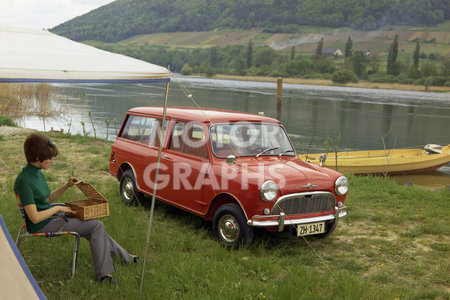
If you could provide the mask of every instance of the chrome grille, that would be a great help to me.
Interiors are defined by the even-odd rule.
[[[318,192],[314,192],[310,193],[303,193],[287,195],[280,198],[274,206],[271,213],[273,215],[277,215],[283,212],[287,215],[300,214],[312,213],[332,210],[335,206],[335,199],[334,195],[330,193]]]

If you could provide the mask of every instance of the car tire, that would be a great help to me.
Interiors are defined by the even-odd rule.
[[[253,228],[247,224],[246,218],[240,207],[236,204],[229,203],[222,206],[215,213],[213,221],[213,231],[218,240],[225,245],[228,249],[233,248],[237,248],[240,246],[248,246],[252,243],[254,234]]]
[[[124,203],[128,206],[133,206],[138,204],[143,197],[142,193],[138,192],[136,185],[136,182],[134,174],[131,170],[126,170],[123,174],[120,181],[120,191],[121,197]]]

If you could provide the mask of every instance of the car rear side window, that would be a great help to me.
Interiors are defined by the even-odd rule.
[[[162,138],[161,129],[161,120],[155,118],[139,116],[129,115],[126,121],[126,123],[120,135],[120,137],[147,145],[152,146],[159,147]]]

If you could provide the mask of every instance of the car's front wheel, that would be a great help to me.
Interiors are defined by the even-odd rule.
[[[251,245],[254,235],[253,228],[247,225],[246,219],[240,207],[236,204],[229,203],[222,206],[215,213],[213,221],[213,230],[215,235],[219,241],[227,246],[227,248],[238,247],[241,245],[246,246]]]
[[[136,187],[136,182],[134,174],[131,170],[126,170],[123,174],[120,181],[120,191],[121,197],[123,201],[127,206],[131,206],[135,205],[139,202],[143,195],[139,192],[138,191]]]

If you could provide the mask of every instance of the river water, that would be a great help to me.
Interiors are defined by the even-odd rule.
[[[450,144],[450,94],[373,89],[283,84],[282,120],[298,153],[312,153],[325,151],[325,141],[328,137],[334,144],[338,145],[339,151],[393,148],[420,148],[429,143],[445,145]],[[54,100],[56,106],[60,106],[65,103],[64,109],[68,113],[55,120],[45,120],[45,129],[63,129],[72,133],[82,133],[83,129],[93,135],[93,120],[96,136],[106,137],[106,120],[117,120],[109,125],[109,140],[115,139],[115,133],[128,109],[137,106],[163,106],[165,83],[153,84],[78,84],[54,85],[56,91],[63,94]],[[219,108],[254,113],[262,112],[267,116],[277,118],[276,83],[210,79],[206,78],[177,76],[170,84],[168,106],[196,106],[195,102],[201,107]],[[450,163],[435,172],[410,176],[395,176],[400,183],[412,182],[418,184],[445,186],[450,186]],[[19,122],[21,126],[44,130],[44,122],[36,118],[29,118]]]

